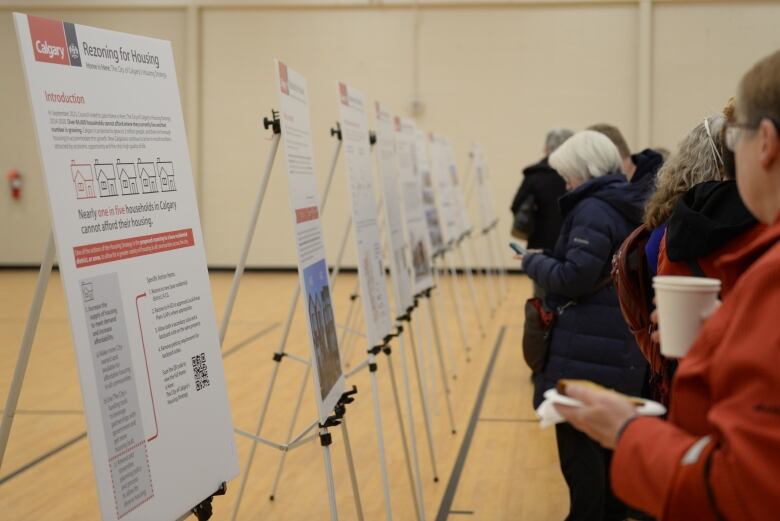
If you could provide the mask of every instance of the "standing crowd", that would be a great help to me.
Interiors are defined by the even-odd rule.
[[[561,470],[569,489],[570,520],[760,520],[780,517],[780,328],[771,325],[780,301],[780,50],[756,63],[742,78],[725,108],[698,121],[673,152],[649,149],[633,154],[618,128],[599,123],[577,133],[558,128],[547,133],[543,160],[525,169],[523,181],[512,203],[513,235],[528,240],[528,252],[516,257],[534,284],[534,296],[526,306],[524,354],[533,372],[535,408],[561,379],[588,380],[624,394],[659,401],[669,409],[665,417],[639,416],[634,406],[620,396],[575,384],[567,386],[567,394],[583,403],[578,407],[554,406],[567,421],[555,426]],[[652,278],[661,275],[717,278],[721,281],[720,306],[704,321],[697,338],[685,356],[675,360],[662,355],[653,293]]]

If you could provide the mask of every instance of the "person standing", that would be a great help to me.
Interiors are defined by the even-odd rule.
[[[584,404],[576,408],[555,405],[559,412],[576,428],[606,448],[614,449],[611,478],[613,489],[621,499],[663,520],[688,520],[713,521],[725,519],[758,520],[776,519],[780,510],[780,480],[776,479],[780,460],[780,330],[775,323],[780,302],[780,50],[754,64],[739,84],[735,122],[726,125],[726,146],[735,153],[737,191],[748,210],[768,228],[748,245],[719,259],[722,266],[742,274],[717,311],[705,322],[686,356],[682,358],[673,381],[671,405],[668,420],[637,416],[637,410],[619,397],[574,385],[566,393]]]
[[[537,163],[526,167],[523,171],[523,180],[513,200],[510,208],[513,216],[517,215],[521,210],[528,213],[527,217],[532,224],[532,230],[527,237],[529,249],[551,250],[554,246],[561,228],[562,218],[558,203],[558,199],[565,194],[565,181],[549,164],[548,157],[554,151],[574,133],[569,129],[557,128],[549,131],[546,136],[544,150],[545,157]]]
[[[622,170],[634,190],[642,191],[647,199],[655,190],[656,176],[664,161],[664,157],[658,151],[648,148],[636,154],[631,154],[630,149],[622,133],[616,126],[604,123],[600,123],[591,126],[587,129],[602,133],[610,139],[617,148],[622,162]]]
[[[612,255],[641,219],[642,206],[621,172],[621,161],[616,146],[601,133],[587,130],[575,134],[550,156],[550,164],[563,176],[570,191],[559,200],[564,219],[561,233],[551,254],[530,252],[519,259],[527,275],[546,292],[545,308],[557,310],[546,363],[542,371],[534,376],[534,406],[539,407],[545,391],[554,387],[559,378],[585,378],[630,394],[638,394],[642,387],[646,370],[646,363],[623,319],[610,276]],[[556,437],[561,469],[569,489],[571,507],[567,521],[624,520],[628,509],[610,492],[608,468],[612,454],[566,423],[556,426]]]

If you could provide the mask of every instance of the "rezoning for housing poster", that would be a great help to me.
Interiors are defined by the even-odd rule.
[[[448,153],[446,140],[441,136],[430,134],[430,147],[432,160],[433,184],[435,188],[437,201],[440,212],[442,228],[447,244],[452,244],[460,239],[462,232],[459,211],[452,181],[450,159]]]
[[[15,23],[29,91],[50,206],[51,217],[78,365],[85,412],[102,518],[129,520],[176,520],[239,473],[232,426],[180,99],[170,42],[15,13]]]
[[[414,150],[416,139],[416,129],[412,121],[404,118],[396,118],[396,156],[407,235],[407,242],[410,246],[413,272],[413,289],[416,295],[433,286],[432,259],[432,252],[429,233],[425,216],[422,195],[422,182],[414,162]]]
[[[343,83],[338,83],[338,93],[342,139],[348,173],[351,201],[353,232],[355,238],[358,258],[358,269],[364,317],[368,339],[369,348],[382,344],[386,336],[392,333],[393,325],[391,320],[381,243],[379,237],[377,208],[372,175],[371,148],[366,111],[365,100],[361,92]]]
[[[408,245],[405,238],[403,219],[399,188],[394,122],[396,118],[387,108],[377,102],[376,107],[377,133],[376,151],[382,197],[384,202],[385,219],[389,246],[392,252],[391,261],[396,312],[396,319],[408,314],[413,305],[413,298],[411,284],[411,272],[408,260]]]
[[[313,363],[318,409],[321,423],[329,416],[344,391],[345,380],[342,373],[333,307],[333,302],[326,259],[316,182],[311,129],[307,79],[282,62],[276,61],[277,91],[280,103],[280,115],[292,215],[298,260],[299,282],[303,291],[305,314],[307,322]]]
[[[473,165],[476,181],[479,199],[480,223],[483,231],[488,229],[497,219],[493,202],[484,156],[484,152],[481,146],[475,144],[472,149]]]
[[[438,211],[436,204],[435,189],[428,159],[426,138],[424,132],[418,129],[416,133],[415,145],[414,149],[415,163],[422,185],[422,192],[423,206],[430,238],[431,245],[434,255],[438,255],[444,251],[445,247]]]

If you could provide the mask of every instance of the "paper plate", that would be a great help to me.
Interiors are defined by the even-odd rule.
[[[655,401],[639,398],[645,403],[636,409],[640,415],[653,416],[660,416],[666,413],[667,411],[666,407]],[[577,407],[583,406],[580,401],[564,395],[562,395],[554,388],[547,390],[544,394],[545,398],[555,403],[568,406]]]

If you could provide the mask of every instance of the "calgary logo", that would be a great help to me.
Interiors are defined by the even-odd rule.
[[[59,46],[49,44],[46,40],[42,42],[39,40],[35,42],[35,47],[39,54],[47,55],[50,58],[62,59],[64,56],[64,48]]]
[[[80,52],[74,24],[27,15],[35,60],[41,62],[54,63],[64,65],[81,66]]]

